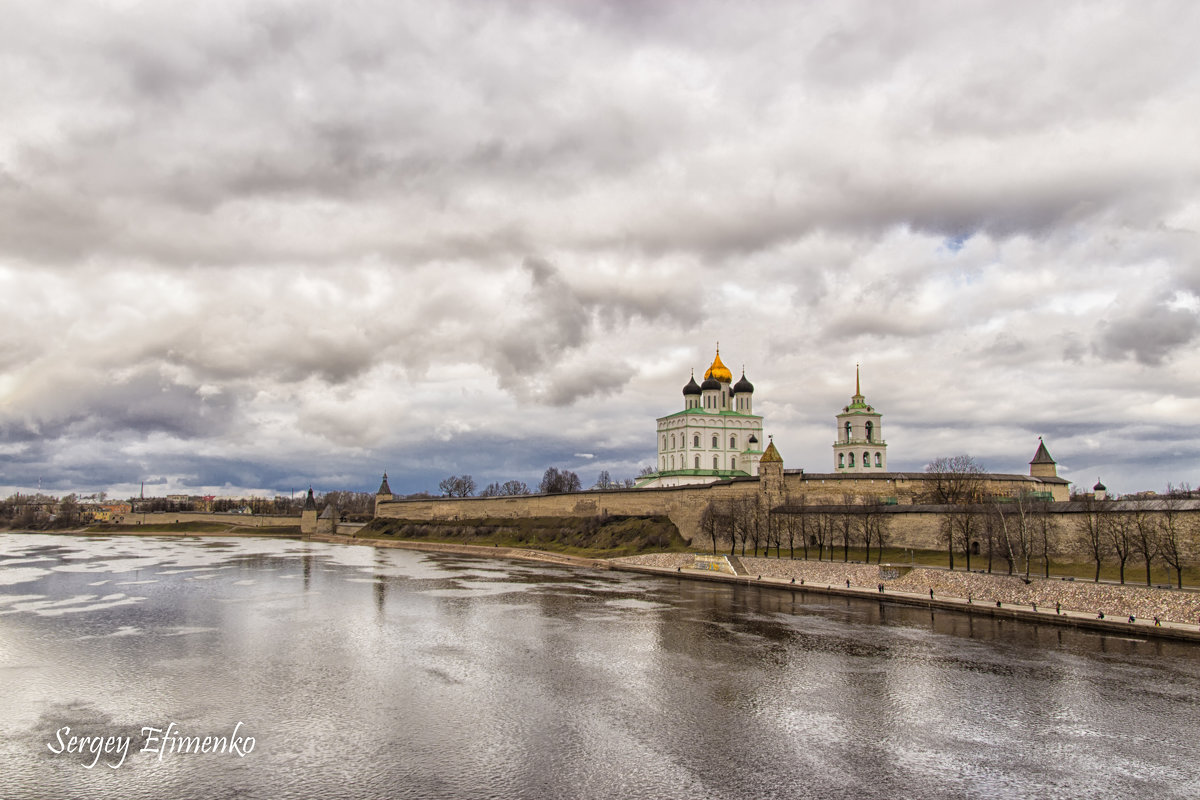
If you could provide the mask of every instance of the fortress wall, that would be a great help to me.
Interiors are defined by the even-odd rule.
[[[758,477],[699,485],[648,489],[624,489],[563,494],[481,498],[438,498],[382,501],[377,504],[376,517],[418,520],[449,520],[491,517],[504,518],[553,516],[582,517],[604,514],[640,516],[665,515],[675,524],[686,541],[701,540],[700,517],[708,503],[762,494],[762,485]],[[918,474],[892,473],[887,477],[852,477],[807,475],[797,472],[784,474],[784,497],[771,498],[772,506],[786,500],[814,505],[840,505],[848,495],[853,503],[878,498],[894,498],[901,505],[915,505],[928,490],[928,483]],[[893,517],[891,535],[897,546],[938,548],[938,514],[907,513]],[[985,492],[998,495],[1013,495],[1032,486],[1023,476],[993,476],[983,483]],[[1045,485],[1052,488],[1066,485]]]
[[[162,512],[132,513],[123,515],[122,524],[167,524],[189,522],[200,522],[249,527],[278,526],[299,526],[300,516],[235,514],[231,513],[180,512],[166,511]]]

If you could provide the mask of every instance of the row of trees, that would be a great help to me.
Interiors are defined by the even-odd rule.
[[[536,489],[532,490],[525,482],[517,480],[490,483],[477,495],[481,497],[492,497],[526,495],[536,492],[545,494],[579,492],[584,490],[578,474],[572,470],[549,467],[545,472]],[[441,481],[438,487],[440,495],[450,497],[470,497],[476,495],[477,484],[471,475],[452,475]],[[598,490],[633,488],[636,482],[633,478],[621,480],[612,478],[608,470],[602,470],[591,488]],[[428,496],[421,494],[408,497]]]
[[[1184,502],[1194,495],[1189,485],[1168,485],[1166,494],[1158,496],[1150,503],[1126,504],[1083,495],[1073,501],[1084,506],[1079,513],[1057,514],[1053,502],[1046,494],[1031,492],[1012,497],[986,497],[984,493],[986,470],[968,455],[935,459],[925,470],[932,480],[924,502],[951,506],[941,518],[940,536],[947,549],[950,569],[954,568],[956,554],[961,554],[969,571],[973,554],[987,556],[987,571],[992,571],[994,557],[1005,560],[1009,575],[1020,570],[1028,580],[1034,564],[1039,562],[1043,576],[1049,578],[1051,555],[1084,552],[1095,567],[1094,578],[1098,582],[1104,563],[1116,563],[1120,583],[1125,583],[1127,566],[1140,561],[1144,567],[1146,584],[1151,586],[1153,565],[1158,561],[1174,571],[1176,584],[1181,587],[1183,567],[1200,556],[1200,524],[1193,514],[1184,513]]]
[[[791,511],[783,512],[771,509],[761,496],[754,495],[708,502],[700,515],[700,528],[716,554],[719,546],[728,544],[730,554],[745,555],[747,544],[755,554],[761,549],[769,556],[773,547],[776,557],[782,557],[783,548],[789,550],[789,558],[795,558],[798,550],[803,558],[834,559],[840,547],[844,561],[848,561],[850,548],[862,548],[868,562],[873,547],[879,562],[889,539],[891,517],[885,513],[881,502],[860,503],[847,494],[840,505],[809,506],[803,497],[785,497],[781,503]]]

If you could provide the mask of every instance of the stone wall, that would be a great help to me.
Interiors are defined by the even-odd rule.
[[[174,512],[149,512],[144,514],[139,512],[125,515],[122,521],[125,525],[152,524],[158,525],[191,522],[199,522],[248,527],[281,526],[298,526],[301,519],[297,516],[236,514],[232,513]]]
[[[379,502],[376,512],[379,517],[418,520],[535,517],[583,517],[603,514],[636,516],[665,515],[676,525],[684,539],[701,546],[705,543],[699,520],[707,505],[745,497],[759,497],[764,486],[756,477],[697,486],[585,492],[568,494],[486,498],[398,500]],[[778,508],[785,497],[790,504],[804,503],[812,513],[840,514],[848,510],[861,514],[863,501],[883,499],[896,504],[873,508],[888,517],[886,546],[920,549],[944,549],[942,530],[948,514],[961,511],[962,507],[922,505],[912,503],[920,498],[928,486],[917,476],[905,474],[878,478],[852,478],[834,475],[813,476],[790,473],[785,474],[782,497],[772,497],[769,506]],[[1078,520],[1082,512],[1080,503],[1053,503],[1048,506],[1057,531],[1051,539],[1051,555],[1085,555],[1077,536]],[[990,476],[986,491],[1003,496],[1031,486],[1024,476]],[[1188,501],[1185,516],[1192,548],[1200,554],[1200,501]],[[979,533],[974,537],[984,557],[988,546],[984,530],[992,507],[978,506]],[[1156,524],[1163,514],[1151,505],[1138,510],[1150,524]],[[1131,513],[1134,506],[1116,502],[1109,507]],[[1001,546],[997,532],[992,551],[999,553]]]
[[[626,489],[551,495],[481,498],[443,498],[379,501],[376,506],[376,517],[419,520],[445,520],[496,517],[627,515],[666,515],[675,523],[684,539],[691,541],[700,536],[700,517],[708,503],[759,495],[763,489],[760,478],[735,479],[708,484],[647,489]],[[806,474],[796,471],[784,473],[782,491],[776,490],[779,496],[770,498],[770,505],[802,501],[809,504],[832,504],[882,499],[910,506],[929,490],[929,483],[922,473],[889,473],[873,476],[825,474]],[[1024,490],[1051,490],[1063,495],[1067,484],[1047,484],[1019,475],[991,475],[985,483],[984,490],[990,494],[1010,496]],[[916,541],[924,541],[930,537],[924,532],[925,523],[914,520],[897,525]]]

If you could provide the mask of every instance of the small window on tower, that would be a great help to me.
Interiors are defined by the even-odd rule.
[[[882,467],[881,453],[877,452],[875,454],[875,467]]]
[[[731,436],[730,439],[730,449],[736,449],[736,436]]]
[[[717,435],[714,434],[712,438],[712,448],[714,449],[718,448],[718,439]]]
[[[848,465],[851,469],[855,466],[854,457],[854,453],[849,453]]]
[[[700,438],[698,434],[695,434],[693,441],[693,445],[696,449],[700,447]]]
[[[718,469],[718,458],[717,456],[713,456],[713,469],[716,470]]]

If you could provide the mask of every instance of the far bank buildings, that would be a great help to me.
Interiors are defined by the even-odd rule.
[[[654,488],[701,484],[758,476],[760,461],[782,461],[772,442],[764,444],[763,417],[753,412],[754,387],[743,372],[737,383],[721,359],[718,346],[715,358],[698,385],[693,375],[683,389],[684,409],[657,419],[657,470],[638,481],[638,488]],[[827,477],[919,479],[918,475],[898,475],[887,471],[887,444],[883,437],[881,413],[865,401],[856,369],[856,388],[850,402],[836,416],[836,436],[833,445],[833,471]],[[1029,477],[1056,500],[1068,500],[1068,482],[1057,476],[1056,465],[1041,441],[1030,465]]]

